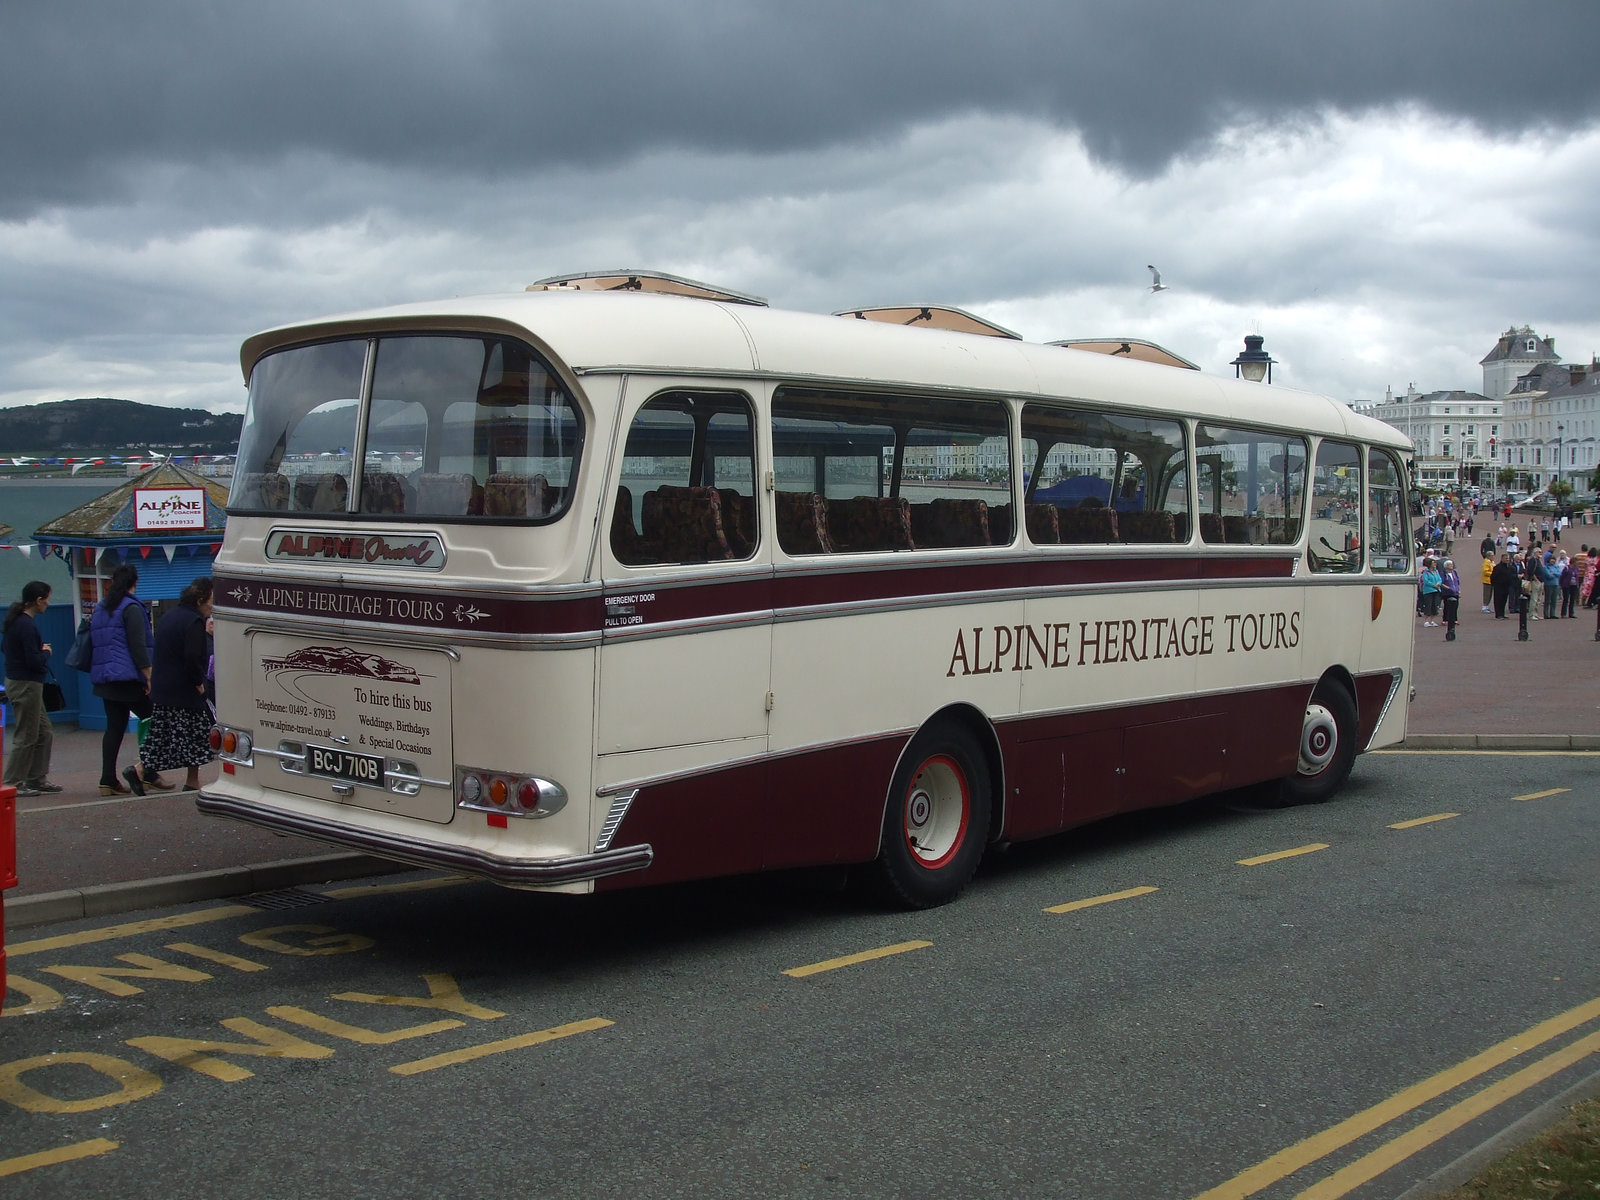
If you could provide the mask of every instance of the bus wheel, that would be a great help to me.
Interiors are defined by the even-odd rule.
[[[1283,781],[1283,799],[1290,804],[1320,803],[1332,799],[1349,776],[1357,751],[1357,711],[1349,692],[1339,683],[1326,679],[1319,683],[1306,707],[1300,742],[1297,773]]]
[[[954,724],[928,727],[914,738],[895,773],[886,810],[877,868],[879,881],[889,900],[916,909],[945,904],[956,897],[977,869],[988,830],[991,803],[989,770],[975,738]]]

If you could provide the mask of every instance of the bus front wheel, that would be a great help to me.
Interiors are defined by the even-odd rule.
[[[1332,799],[1348,778],[1357,752],[1357,710],[1349,691],[1337,681],[1325,679],[1319,683],[1306,707],[1301,736],[1296,774],[1284,780],[1282,785],[1283,799],[1290,804],[1320,803]]]
[[[929,726],[913,738],[901,760],[891,784],[876,867],[881,889],[892,902],[915,908],[935,907],[953,900],[973,876],[982,854],[990,819],[991,783],[986,760],[974,736],[956,725]]]

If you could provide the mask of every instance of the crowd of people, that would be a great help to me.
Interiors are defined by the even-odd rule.
[[[214,719],[214,667],[211,614],[214,583],[208,576],[194,579],[156,624],[137,595],[138,573],[132,563],[117,566],[99,602],[81,627],[74,653],[77,669],[88,671],[93,693],[103,702],[107,723],[101,745],[100,795],[111,796],[173,790],[177,785],[162,778],[162,772],[184,769],[184,788],[198,789],[200,768],[215,757],[208,738]],[[16,787],[19,797],[63,791],[48,778],[53,738],[44,699],[44,685],[54,677],[51,644],[44,642],[33,619],[47,609],[52,589],[43,581],[31,581],[7,613],[0,639],[5,658],[5,692],[14,714],[14,727],[4,754],[4,783]],[[118,773],[117,764],[130,723],[136,717],[141,727],[137,760]]]
[[[1576,619],[1579,608],[1593,608],[1600,600],[1596,593],[1596,576],[1600,563],[1600,544],[1583,544],[1573,553],[1560,540],[1571,523],[1562,515],[1527,519],[1525,534],[1521,526],[1496,512],[1480,514],[1475,507],[1451,509],[1442,507],[1429,513],[1420,537],[1443,545],[1443,554],[1424,550],[1420,560],[1417,610],[1425,628],[1442,626],[1447,629],[1446,640],[1454,640],[1460,596],[1460,579],[1450,555],[1454,541],[1472,537],[1475,522],[1485,515],[1497,525],[1479,542],[1482,612],[1503,620],[1520,617],[1525,610],[1529,620]]]

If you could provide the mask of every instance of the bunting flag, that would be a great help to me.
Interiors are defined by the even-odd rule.
[[[31,552],[34,548],[32,544],[24,544],[13,547],[17,549],[23,554],[25,558],[31,558]]]
[[[138,548],[142,558],[148,558],[152,548],[147,545],[143,545]]]

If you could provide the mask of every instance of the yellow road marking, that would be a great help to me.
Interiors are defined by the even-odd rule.
[[[1374,1106],[1281,1151],[1200,1196],[1195,1200],[1243,1200],[1424,1104],[1538,1046],[1572,1030],[1600,1016],[1600,998],[1564,1012],[1404,1090]]]
[[[408,1076],[493,1055],[548,1042],[610,1026],[615,1022],[602,1018],[591,1018],[524,1035],[441,1054],[390,1067],[391,1073]]]
[[[1530,757],[1564,756],[1587,757],[1600,756],[1600,751],[1588,750],[1497,750],[1475,749],[1381,749],[1368,753],[1382,755],[1468,755],[1491,756]]]
[[[1428,824],[1459,817],[1460,813],[1440,813],[1433,815],[1400,822],[1389,825],[1388,828],[1399,830],[1412,828]]]
[[[21,1156],[0,1160],[0,1177],[17,1174],[40,1167],[62,1163],[107,1153],[118,1148],[120,1143],[102,1138],[95,1138],[87,1141]]]
[[[1103,904],[1157,892],[1158,888],[1151,886],[1140,886],[1122,891],[1079,900],[1045,908],[1045,912],[1059,914],[1085,909]]]
[[[265,971],[269,969],[267,965],[193,943],[179,942],[168,944],[166,948],[184,953],[243,972],[254,972]]]
[[[470,882],[466,876],[452,876],[384,885],[367,885],[325,890],[319,894],[330,898],[341,899],[425,890],[455,886]]]
[[[1515,801],[1530,801],[1568,792],[1572,789],[1566,788],[1555,788],[1529,794],[1511,797]]]
[[[1329,844],[1323,843],[1313,843],[1304,846],[1245,859],[1237,860],[1238,865],[1254,866],[1315,852],[1329,848]]]
[[[928,947],[934,943],[919,940],[900,943],[803,966],[784,970],[783,974],[798,978]]]
[[[1336,1200],[1480,1116],[1600,1049],[1600,1033],[1594,1033],[1459,1102],[1405,1134],[1401,1135],[1300,1193],[1293,1200]]]
[[[179,915],[117,925],[17,943],[7,948],[8,957],[15,957],[142,934],[209,923],[238,916],[256,914],[260,910],[244,905],[228,905]]]

